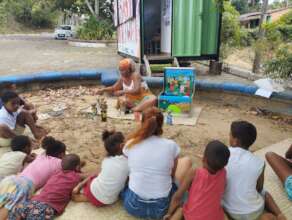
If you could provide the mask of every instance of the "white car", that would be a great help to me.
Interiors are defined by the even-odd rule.
[[[69,25],[62,25],[58,27],[55,30],[54,35],[55,39],[67,39],[74,36],[74,30],[73,26]]]

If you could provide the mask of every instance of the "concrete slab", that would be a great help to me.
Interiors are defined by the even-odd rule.
[[[97,208],[92,205],[89,203],[77,203],[71,202],[67,207],[65,213],[56,219],[59,220],[66,220],[79,219],[88,220],[92,219],[103,220],[138,220],[138,218],[135,218],[129,215],[123,208],[121,202],[119,202],[111,206]]]

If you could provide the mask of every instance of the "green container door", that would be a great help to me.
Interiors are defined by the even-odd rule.
[[[202,27],[202,22],[203,2],[204,0],[173,0],[173,16],[172,20],[173,24],[172,37],[172,56],[177,57],[186,57],[199,56],[201,55]]]
[[[173,24],[172,35],[172,56],[177,57],[199,57],[205,55],[216,55],[217,53],[219,33],[219,13],[214,0],[173,0],[173,15],[172,20]]]
[[[216,6],[215,0],[204,0],[203,12],[203,16],[202,37],[202,41],[201,54],[204,55],[208,55],[217,54],[218,43],[219,31],[219,20],[220,20],[218,8]]]

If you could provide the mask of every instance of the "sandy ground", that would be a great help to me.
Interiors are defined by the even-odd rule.
[[[115,68],[120,58],[116,52],[116,48],[81,48],[69,46],[66,41],[59,41],[53,40],[51,35],[45,34],[37,35],[20,35],[0,36],[0,75],[25,73],[24,74],[42,71],[59,70],[73,70],[93,68]],[[102,160],[103,150],[102,144],[100,140],[100,136],[103,129],[108,126],[113,126],[118,130],[129,132],[135,128],[136,124],[131,121],[122,121],[109,119],[108,123],[101,123],[99,117],[93,119],[88,115],[80,114],[81,110],[87,107],[97,99],[91,95],[89,89],[84,87],[74,89],[54,91],[41,91],[30,94],[26,94],[29,100],[33,102],[38,108],[40,113],[50,112],[55,107],[66,107],[62,115],[46,120],[40,120],[41,124],[51,129],[51,134],[63,141],[67,144],[69,152],[79,153],[84,158],[88,161],[87,169],[95,168]],[[212,139],[219,139],[228,144],[229,128],[230,124],[233,120],[242,119],[252,121],[257,126],[259,134],[258,140],[252,148],[254,150],[262,148],[287,138],[292,134],[292,126],[278,121],[267,118],[259,117],[240,109],[216,104],[210,101],[196,101],[195,103],[203,107],[203,110],[195,127],[179,126],[165,126],[165,136],[173,139],[179,143],[182,148],[182,153],[192,156],[195,160],[195,154],[201,154],[206,144]],[[209,80],[221,80],[236,81],[235,77],[222,75],[220,78],[207,76]],[[201,78],[205,79],[203,74]]]
[[[230,55],[223,61],[226,63],[233,66],[236,66],[243,69],[252,70],[254,55],[254,51],[251,49],[253,48],[247,47],[249,48],[236,49],[232,49],[234,50],[230,52]]]
[[[39,113],[50,113],[56,111],[60,113],[53,117],[45,120],[40,118],[40,124],[51,130],[51,135],[65,142],[69,151],[78,154],[88,162],[84,171],[92,171],[98,167],[104,156],[104,151],[101,139],[101,132],[106,128],[114,128],[127,134],[135,129],[137,122],[132,121],[109,119],[107,123],[102,123],[99,116],[93,117],[92,115],[84,113],[84,110],[90,107],[91,103],[96,102],[96,97],[92,96],[92,91],[97,88],[80,87],[55,90],[47,90],[23,94],[26,98],[37,106]],[[186,155],[191,156],[198,166],[200,160],[196,157],[204,152],[203,151],[206,144],[213,139],[219,139],[228,145],[229,131],[230,123],[235,120],[242,119],[250,121],[254,123],[258,130],[258,138],[256,142],[252,147],[253,151],[291,137],[292,131],[292,124],[266,117],[259,117],[248,111],[233,107],[216,104],[206,100],[198,101],[195,100],[195,104],[203,107],[203,109],[196,126],[174,126],[164,125],[164,136],[175,140],[182,147],[182,155]]]
[[[120,57],[117,55],[115,47],[99,48],[82,48],[70,46],[68,45],[67,41],[61,40],[54,40],[52,34],[42,34],[38,35],[20,35],[0,36],[0,75],[17,74],[25,74],[46,71],[63,71],[96,68],[112,68],[116,66]]]

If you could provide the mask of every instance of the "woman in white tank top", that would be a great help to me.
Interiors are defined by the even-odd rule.
[[[119,97],[118,102],[119,107],[125,107],[132,110],[134,112],[140,112],[144,109],[157,105],[157,100],[156,96],[152,94],[148,87],[146,82],[144,81],[139,73],[135,72],[135,65],[133,60],[129,59],[123,59],[119,64],[119,69],[121,76],[119,80],[112,86],[101,89],[96,93],[101,94],[104,92],[109,92],[114,94],[114,95]]]

